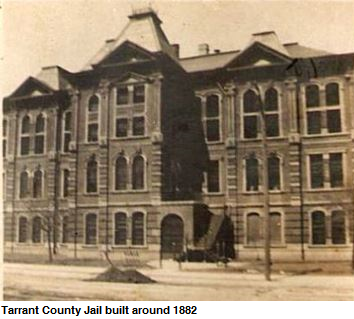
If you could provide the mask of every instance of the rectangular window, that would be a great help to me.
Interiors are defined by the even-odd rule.
[[[324,179],[323,162],[323,158],[322,154],[313,154],[315,155],[310,155],[310,168],[311,184],[311,188],[322,188],[324,185]]]
[[[7,149],[7,140],[5,139],[3,139],[2,152],[3,150],[3,157],[6,157]]]
[[[25,137],[21,137],[21,155],[28,155],[29,153],[30,139],[31,138],[27,136]]]
[[[71,133],[65,133],[64,136],[64,140],[63,151],[67,153],[70,150],[69,147],[71,139]]]
[[[219,169],[219,161],[217,160],[213,160],[209,162],[209,164],[207,176],[207,188],[209,193],[216,193],[220,191]]]
[[[266,136],[269,137],[274,137],[279,136],[279,123],[278,114],[269,114],[265,116],[266,132]]]
[[[244,119],[244,138],[257,138],[258,136],[258,116],[254,115],[255,116],[245,116]]]
[[[128,134],[128,120],[124,118],[118,118],[120,119],[116,119],[116,137],[126,137]]]
[[[213,120],[208,119],[207,121],[206,119],[206,136],[208,141],[219,141],[220,139],[219,124],[219,120],[217,119],[211,119]]]
[[[43,154],[44,152],[44,136],[42,135],[38,135],[36,136],[35,137],[35,151],[34,149],[35,154]]]
[[[321,112],[307,112],[307,133],[310,134],[321,134]]]
[[[329,162],[330,182],[330,186],[333,188],[338,187],[342,187],[343,185],[343,157],[341,153],[333,153],[329,155]]]
[[[326,112],[327,116],[327,125],[328,133],[335,133],[340,132],[342,131],[341,124],[341,119],[340,110],[329,110]]]
[[[345,220],[345,213],[341,211],[333,211],[332,214],[331,218],[332,226],[332,243],[335,244],[345,244],[346,242]]]
[[[272,212],[270,214],[270,224],[271,240],[271,244],[277,245],[281,244],[282,240],[282,230],[281,219],[281,215],[280,213]]]
[[[128,88],[126,87],[120,87],[122,88],[117,88],[117,105],[124,105],[128,104],[129,98],[128,100],[129,95]]]
[[[133,135],[136,136],[143,136],[145,133],[145,121],[144,117],[134,117],[133,120]]]
[[[88,125],[88,142],[94,142],[98,141],[98,125],[97,123],[93,123]]]
[[[134,104],[139,103],[144,103],[145,101],[145,89],[144,85],[135,85],[133,88],[133,102]]]
[[[246,159],[246,191],[258,191],[259,189],[259,177],[258,164],[258,160],[254,158],[248,158],[250,159]]]

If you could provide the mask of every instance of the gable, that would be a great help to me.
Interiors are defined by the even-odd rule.
[[[117,84],[121,85],[122,84],[132,84],[145,82],[149,82],[150,80],[150,78],[146,76],[132,72],[127,72],[120,77],[115,80],[114,83]]]
[[[154,57],[152,53],[144,49],[129,41],[126,41],[123,43],[100,62],[96,66],[102,65],[119,64],[126,64],[150,61],[154,59]]]
[[[53,90],[49,86],[38,80],[32,77],[28,77],[10,96],[11,97],[34,96],[38,96],[45,95],[53,93]]]
[[[260,43],[256,42],[251,45],[251,46],[247,48],[228,64],[227,66],[233,68],[237,67],[256,66],[262,66],[283,63],[287,63],[291,61],[291,59],[283,54],[272,49]]]

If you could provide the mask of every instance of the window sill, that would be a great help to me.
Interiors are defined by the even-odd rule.
[[[147,193],[150,191],[146,189],[136,190],[130,189],[128,190],[115,190],[111,191],[111,193],[116,194],[126,194],[143,193]]]
[[[303,138],[307,139],[312,138],[331,137],[338,137],[345,136],[351,134],[348,132],[337,132],[335,133],[330,133],[312,134],[305,134],[304,133]]]
[[[99,245],[97,244],[83,244],[85,245],[81,245],[81,248],[96,249],[100,248],[99,247]]]
[[[145,243],[145,245],[133,245],[129,244],[131,245],[113,245],[110,247],[114,250],[125,249],[148,249],[148,247]]]
[[[242,137],[240,140],[240,141],[245,142],[260,142],[262,141],[262,137],[252,138],[246,138]],[[288,137],[284,136],[276,136],[272,137],[267,137],[266,139],[267,141],[278,140],[286,139]]]
[[[308,189],[305,189],[306,192],[317,193],[321,192],[325,192],[342,191],[347,191],[349,190],[345,187],[339,187],[335,188],[322,188],[310,189],[312,188]]]
[[[206,196],[223,196],[226,194],[223,192],[203,192],[203,195]]]
[[[343,249],[350,248],[351,246],[351,244],[323,244],[319,245],[313,244],[308,244],[308,248],[315,249],[321,249],[325,248],[330,249],[336,248]]]
[[[249,249],[264,249],[264,245],[260,244],[254,245],[246,244],[248,245],[243,245],[244,248]],[[285,248],[288,246],[285,244],[275,244],[270,246],[272,247],[270,248]]]
[[[222,141],[224,140],[213,141],[209,141],[205,139],[206,144],[211,145],[217,145],[225,143]]]
[[[146,135],[129,135],[131,136],[118,137],[114,137],[109,140],[112,141],[117,141],[128,140],[145,139],[149,139],[150,137]]]

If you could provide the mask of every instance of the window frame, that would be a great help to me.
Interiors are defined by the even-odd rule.
[[[129,158],[127,156],[123,155],[119,155],[115,158],[114,163],[114,172],[113,187],[113,191],[116,192],[125,192],[130,191],[130,175],[129,173],[131,169],[130,164]],[[125,159],[126,167],[126,188],[122,189],[118,189],[117,186],[117,162],[119,158]]]
[[[30,156],[31,154],[31,125],[32,119],[30,115],[31,114],[25,114],[21,119],[21,123],[19,126],[20,133],[19,136],[20,140],[19,143],[19,152],[18,156],[21,157]],[[28,139],[28,151],[26,154],[22,154],[23,149],[22,145],[22,141],[24,138]],[[28,117],[28,132],[23,133],[23,122],[26,117]]]
[[[63,153],[70,153],[70,144],[72,140],[72,126],[73,122],[72,117],[73,113],[71,110],[67,110],[63,113],[62,124],[62,142],[61,149]],[[66,127],[66,115],[67,117],[70,113],[70,127],[68,130]],[[65,148],[66,144],[66,136],[69,135],[70,137],[69,143],[68,145],[68,149],[67,152]]]
[[[210,159],[209,163],[210,165],[210,162],[217,162],[218,164],[218,191],[210,191],[209,188],[209,166],[208,164],[208,169],[206,173],[206,185],[205,190],[206,188],[206,194],[211,194],[209,195],[217,194],[221,194],[223,193],[222,180],[222,159],[217,158],[215,159]]]
[[[41,113],[37,115],[35,123],[34,140],[34,147],[33,151],[34,155],[41,155],[46,154],[46,136],[47,122],[47,118],[45,113],[41,112]],[[38,152],[36,151],[37,143],[37,138],[41,138],[39,137],[43,137],[43,150],[42,152]],[[40,116],[42,116],[44,123],[43,131],[37,132],[37,122]]]
[[[45,187],[44,183],[45,175],[44,170],[41,168],[37,168],[33,173],[32,186],[33,184],[32,191],[32,198],[36,199],[40,199],[44,197],[44,191]],[[41,173],[40,180],[40,194],[36,196],[35,195],[36,186],[35,184],[37,180],[36,179],[36,173],[39,172]]]
[[[39,245],[42,244],[43,240],[42,222],[42,216],[39,215],[35,215],[32,219],[31,226],[31,243],[35,245]],[[35,235],[34,230],[35,223],[34,225],[34,223],[35,219],[39,219],[40,223],[39,230],[39,241],[35,241],[33,240]]]
[[[22,214],[19,214],[17,220],[17,225],[16,229],[17,233],[17,244],[24,245],[22,244],[27,244],[29,241],[29,235],[30,225],[28,217]],[[21,219],[27,220],[26,221],[26,226],[25,224],[26,229],[25,230],[26,232],[25,241],[20,241],[21,237],[21,233],[20,228],[21,224],[20,223]]]
[[[147,161],[146,157],[142,154],[137,154],[132,157],[130,168],[131,168],[131,190],[134,192],[142,192],[147,190]],[[143,188],[134,188],[134,161],[137,157],[141,157],[143,160]]]
[[[99,214],[96,212],[87,212],[82,216],[84,216],[84,220],[83,221],[84,225],[83,240],[83,246],[93,247],[97,247],[99,244]],[[95,222],[96,229],[95,232],[95,243],[93,244],[87,243],[88,236],[87,235],[87,219],[89,215],[93,215],[96,217]]]
[[[89,144],[98,144],[100,139],[100,123],[101,117],[100,119],[101,113],[101,104],[102,99],[99,93],[95,92],[93,92],[88,98],[86,102],[85,114],[86,114],[85,138],[86,143]],[[97,125],[97,140],[93,141],[89,141],[89,126],[91,125]],[[94,96],[98,98],[98,104],[97,111],[89,111],[89,105],[90,99]],[[90,119],[90,116],[94,117],[94,119]]]
[[[205,92],[202,94],[196,95],[196,99],[200,99],[202,122],[203,129],[204,135],[204,139],[207,144],[215,144],[222,143],[223,139],[223,128],[222,130],[223,122],[223,105],[224,101],[220,92],[218,91],[207,91],[209,92]],[[207,98],[212,96],[216,96],[218,99],[218,116],[208,116],[207,113]],[[217,121],[218,123],[218,129],[219,139],[217,140],[208,140],[207,133],[207,125],[208,121]]]
[[[5,159],[7,158],[8,150],[8,144],[9,128],[10,122],[8,117],[7,116],[3,116],[2,121],[2,154],[3,158]],[[4,127],[4,123],[6,123],[6,126],[4,130]]]
[[[85,176],[84,191],[85,195],[95,195],[99,194],[99,163],[95,155],[93,158],[91,155],[86,161],[85,170]],[[96,163],[96,191],[94,192],[88,192],[88,165],[91,160],[95,161]]]
[[[129,215],[127,211],[120,209],[112,213],[112,224],[114,228],[113,227],[112,242],[112,246],[117,247],[129,247],[129,237],[130,232],[129,221]],[[119,214],[124,214],[125,216],[125,229],[126,233],[125,240],[125,244],[117,244],[116,241],[117,224],[116,223],[116,215],[118,215]]]
[[[145,211],[138,208],[131,212],[131,231],[130,229],[131,235],[131,247],[146,247],[147,245],[147,216],[146,211]],[[143,244],[136,244],[132,243],[134,242],[134,215],[139,213],[142,214],[143,219]]]
[[[243,192],[247,194],[251,194],[260,193],[263,191],[263,186],[261,183],[261,179],[260,168],[262,164],[261,160],[258,158],[256,154],[253,155],[251,154],[247,155],[243,158]],[[258,189],[256,190],[247,190],[247,160],[250,160],[248,159],[253,159],[257,160],[257,164],[258,184]]]

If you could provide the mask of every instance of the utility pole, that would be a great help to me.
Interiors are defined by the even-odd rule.
[[[263,182],[263,196],[264,218],[264,258],[265,266],[264,271],[266,281],[271,281],[271,246],[270,248],[271,240],[270,226],[269,197],[269,192],[268,159],[268,154],[267,141],[266,130],[265,107],[264,103],[262,98],[261,91],[257,84],[254,84],[256,90],[257,90],[260,115],[260,121],[262,140],[262,152],[263,168],[262,172]]]

